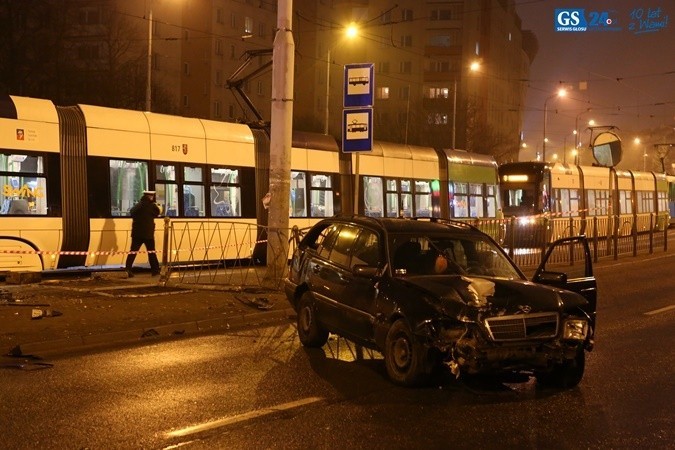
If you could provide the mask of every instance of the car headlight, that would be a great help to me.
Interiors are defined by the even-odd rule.
[[[519,224],[522,226],[531,225],[535,223],[535,218],[533,217],[521,217],[519,220]]]
[[[588,321],[581,319],[569,319],[564,322],[563,339],[572,340],[584,340],[588,333]]]

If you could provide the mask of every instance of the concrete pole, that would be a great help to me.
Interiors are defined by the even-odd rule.
[[[294,42],[292,32],[292,0],[278,0],[277,32],[274,38],[272,84],[270,152],[270,182],[269,191],[271,198],[268,211],[269,217],[268,221],[267,270],[264,282],[269,287],[280,286],[279,282],[285,275],[287,270],[289,230],[290,183],[292,132],[294,70]]]
[[[147,66],[146,96],[145,104],[147,112],[151,112],[151,94],[152,90],[151,83],[152,73],[151,75],[152,65],[152,44],[153,38],[152,34],[153,28],[153,21],[152,2],[149,7],[148,22],[148,43]]]
[[[330,90],[330,80],[331,52],[330,47],[327,52],[326,78],[325,108],[325,115],[324,134],[329,135],[329,112]]]

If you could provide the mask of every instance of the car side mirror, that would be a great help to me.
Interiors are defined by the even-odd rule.
[[[567,274],[561,272],[541,271],[538,275],[533,281],[544,284],[567,284]]]
[[[379,268],[366,265],[355,265],[353,268],[353,275],[360,277],[369,278],[371,279],[377,277],[379,273]]]

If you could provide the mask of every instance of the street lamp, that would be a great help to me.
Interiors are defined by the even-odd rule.
[[[546,127],[548,108],[548,101],[554,98],[559,97],[563,97],[566,95],[566,91],[564,88],[560,88],[557,93],[550,96],[545,99],[544,106],[543,134],[542,160],[545,162],[546,160]]]
[[[326,80],[325,103],[325,119],[324,134],[328,135],[329,131],[329,119],[330,115],[329,113],[330,105],[329,107],[330,93],[330,80],[331,58],[331,49],[329,46],[327,50],[326,67]],[[358,36],[358,27],[352,23],[344,30],[346,38],[352,39]]]

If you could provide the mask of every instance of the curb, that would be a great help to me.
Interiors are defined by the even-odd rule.
[[[54,340],[22,343],[17,345],[6,354],[7,356],[22,357],[32,356],[41,358],[67,355],[73,353],[96,350],[118,345],[135,345],[181,338],[201,336],[213,333],[228,331],[234,331],[251,327],[259,327],[290,320],[296,314],[292,307],[276,310],[237,315],[225,318],[208,319],[172,324],[159,325],[151,328],[135,329],[89,335],[76,336]]]

